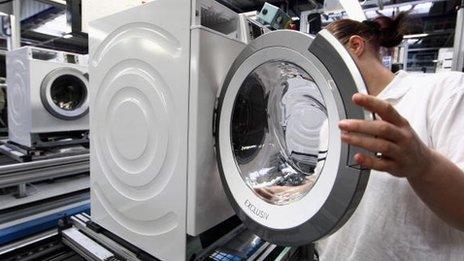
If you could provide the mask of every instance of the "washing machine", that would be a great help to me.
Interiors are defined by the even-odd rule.
[[[77,54],[34,47],[24,47],[8,52],[6,56],[8,113],[9,141],[22,146],[33,148],[46,144],[48,137],[59,134],[83,132],[88,131],[88,107],[89,101],[87,56]]]
[[[341,142],[338,122],[342,119],[370,119],[371,115],[351,103],[351,96],[357,92],[367,93],[363,80],[353,60],[341,44],[327,30],[313,36],[293,31],[278,31],[264,34],[256,38],[263,31],[250,21],[213,1],[156,0],[144,5],[91,22],[89,33],[90,109],[91,151],[90,155],[92,220],[115,235],[161,260],[186,260],[186,235],[196,236],[235,214],[255,233],[267,241],[283,245],[307,244],[330,234],[342,226],[357,206],[368,180],[369,170],[359,168],[351,159],[360,150]]]

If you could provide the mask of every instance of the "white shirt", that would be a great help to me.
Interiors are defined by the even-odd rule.
[[[451,227],[434,214],[420,199],[415,193],[405,178],[396,178],[385,172],[371,171],[369,182],[361,202],[353,215],[342,228],[331,236],[318,242],[317,247],[322,261],[343,260],[432,260],[464,260],[464,233]],[[391,83],[377,97],[393,104],[400,114],[407,119],[422,141],[428,146],[444,155],[462,169],[464,168],[464,74],[453,72],[429,75],[421,74],[409,74],[401,70]],[[464,201],[461,205],[455,207],[464,208]]]

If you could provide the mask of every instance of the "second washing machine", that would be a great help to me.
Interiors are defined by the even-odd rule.
[[[89,126],[88,120],[89,98],[87,56],[71,53],[34,47],[24,47],[8,52],[6,57],[7,71],[8,124],[9,128],[9,141],[24,147],[31,148],[46,146],[50,139],[61,138],[82,137],[83,133],[88,132]]]

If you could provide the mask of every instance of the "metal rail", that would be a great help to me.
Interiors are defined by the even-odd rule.
[[[33,182],[67,176],[82,173],[89,172],[90,167],[89,164],[89,154],[58,158],[21,163],[0,166],[0,188],[14,186],[19,184]]]
[[[29,245],[58,235],[58,233],[57,229],[53,229],[38,234],[25,239],[20,240],[10,244],[0,247],[0,256],[4,255],[8,253],[24,247],[27,247]]]
[[[84,161],[89,161],[89,154],[80,155],[65,157],[49,159],[30,162],[19,163],[6,165],[4,166],[0,166],[0,175],[4,173],[21,171],[22,170],[26,170],[46,167],[66,164]]]
[[[89,203],[90,197],[90,193],[88,188],[83,190],[74,192],[68,194],[62,195],[47,199],[42,200],[33,204],[29,203],[30,204],[20,205],[6,209],[0,211],[0,228],[6,223],[21,219],[31,217],[38,214],[43,213],[75,204],[80,203]]]
[[[459,9],[457,13],[457,18],[455,31],[454,48],[454,52],[452,66],[452,70],[455,71],[463,71],[464,63],[464,0],[463,0]]]
[[[115,259],[115,256],[109,251],[105,248],[100,245],[74,227],[72,227],[61,232],[62,236],[63,243],[78,253],[82,256],[87,260],[95,260],[102,261]]]
[[[140,260],[137,255],[118,243],[102,234],[96,232],[86,226],[86,222],[90,222],[90,216],[84,213],[80,213],[70,218],[75,228],[79,230],[102,246],[128,261],[138,261]]]

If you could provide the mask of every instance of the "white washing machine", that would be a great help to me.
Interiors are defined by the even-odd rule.
[[[16,50],[9,51],[6,56],[9,140],[17,144],[31,148],[36,146],[46,137],[57,133],[79,131],[88,131],[88,105],[89,101],[87,56],[64,52],[33,47],[23,47]]]
[[[92,220],[111,232],[161,260],[184,260],[186,256],[186,234],[195,236],[236,213],[252,231],[266,240],[283,245],[306,244],[334,232],[348,219],[360,200],[368,179],[368,171],[357,168],[351,161],[356,149],[341,142],[338,121],[347,118],[365,119],[372,116],[350,102],[354,92],[366,92],[363,80],[353,61],[342,45],[327,30],[314,37],[293,31],[279,31],[265,34],[252,41],[247,20],[213,1],[156,0],[144,5],[90,23],[90,66],[91,194]]]

